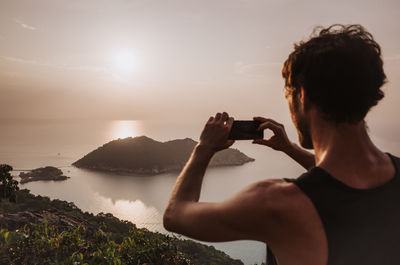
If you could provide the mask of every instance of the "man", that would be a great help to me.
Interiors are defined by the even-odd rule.
[[[364,121],[366,114],[383,96],[381,88],[386,79],[379,45],[374,41],[372,35],[359,25],[335,25],[317,32],[310,40],[297,44],[285,63],[282,72],[285,82],[285,90],[293,123],[297,129],[301,147],[314,150],[315,156],[289,141],[282,125],[270,119],[259,117],[253,118],[262,121],[259,130],[270,129],[275,133],[271,139],[252,141],[285,152],[308,170],[297,179],[282,179],[266,180],[255,183],[225,201],[213,203],[198,202],[203,178],[207,165],[215,152],[229,147],[234,142],[227,139],[233,120],[226,112],[210,117],[201,134],[199,144],[195,147],[189,160],[179,176],[164,214],[165,229],[197,239],[206,241],[257,240],[266,243],[276,259],[269,257],[267,261],[284,265],[358,264],[367,265],[398,264],[400,260],[400,159],[378,149],[369,138]]]

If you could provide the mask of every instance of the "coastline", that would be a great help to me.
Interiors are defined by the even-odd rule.
[[[145,169],[147,170],[135,169],[129,170],[129,169],[107,168],[81,166],[75,165],[74,163],[70,165],[80,169],[91,170],[98,172],[122,175],[132,175],[151,176],[155,176],[155,175],[179,173],[183,168],[184,167],[176,168],[172,168],[163,170],[159,170]],[[213,168],[234,167],[243,165],[249,162],[254,162],[255,160],[254,158],[250,158],[249,160],[234,164],[211,165],[208,166],[208,168]]]

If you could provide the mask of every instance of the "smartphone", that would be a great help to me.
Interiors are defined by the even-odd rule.
[[[263,130],[258,130],[259,125],[263,122],[252,120],[234,120],[232,126],[228,139],[235,140],[244,140],[263,139],[264,137]]]

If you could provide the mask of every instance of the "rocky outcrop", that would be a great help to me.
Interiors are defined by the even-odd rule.
[[[133,137],[115,140],[105,144],[72,164],[77,167],[103,171],[120,173],[137,174],[156,174],[180,171],[184,166],[188,160],[193,149],[196,146],[197,142],[189,138],[173,140],[165,142],[159,142],[145,136]],[[213,167],[222,166],[233,166],[240,165],[255,160],[236,149],[230,148],[216,153],[210,162],[209,166]]]
[[[68,179],[69,177],[65,176],[61,170],[57,168],[49,166],[46,167],[38,168],[26,173],[22,172],[18,175],[21,179],[20,183],[22,184],[33,181],[45,180],[49,181],[47,180],[59,181]]]
[[[54,225],[58,227],[63,230],[70,228],[76,228],[83,225],[87,230],[95,232],[98,228],[84,220],[78,218],[64,212],[53,209],[47,209],[49,210],[30,211],[26,211],[14,213],[0,213],[0,227],[4,228],[8,230],[15,230],[20,228],[29,223],[39,223],[45,221],[50,225]]]

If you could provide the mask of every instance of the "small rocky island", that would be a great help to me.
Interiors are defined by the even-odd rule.
[[[72,164],[77,167],[109,172],[133,174],[152,174],[150,175],[180,171],[184,166],[188,160],[192,151],[197,143],[197,142],[189,138],[173,140],[165,142],[160,142],[145,136],[139,136],[134,138],[130,137],[111,141],[96,149]],[[230,148],[216,153],[210,162],[209,166],[213,167],[222,166],[231,166],[242,165],[255,159],[247,156],[243,153],[236,149]]]
[[[22,172],[18,175],[21,179],[20,183],[22,184],[33,181],[37,181],[41,180],[50,181],[50,180],[57,181],[65,180],[69,178],[70,177],[65,176],[61,170],[55,167],[47,166],[48,167],[43,167],[31,170],[30,172]]]

